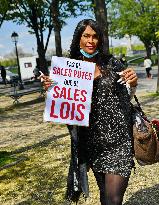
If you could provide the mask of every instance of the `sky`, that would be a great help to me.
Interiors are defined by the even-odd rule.
[[[3,56],[13,51],[14,49],[14,44],[12,41],[11,36],[14,31],[19,34],[18,42],[17,46],[22,48],[24,52],[28,52],[34,54],[35,56],[37,50],[36,45],[36,39],[34,35],[33,34],[29,34],[28,29],[25,25],[18,25],[10,21],[8,23],[7,21],[3,23],[1,28],[0,29],[0,56]],[[61,30],[62,46],[63,50],[68,50],[70,45],[74,30],[76,26],[79,21],[85,18],[91,18],[87,16],[81,17],[83,16],[76,18],[71,18],[66,21],[67,25],[63,27],[62,32]],[[129,41],[125,38],[122,39],[112,39],[112,42],[113,46],[123,45],[127,45]],[[55,51],[54,33],[53,31],[49,42],[48,49],[54,49]],[[135,43],[139,43],[138,39],[134,37],[133,39],[132,37],[132,44]]]

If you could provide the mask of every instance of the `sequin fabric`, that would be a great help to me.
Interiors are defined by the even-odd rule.
[[[80,162],[89,164],[94,171],[99,172],[121,175],[122,176],[127,177],[130,175],[133,164],[132,129],[132,121],[130,97],[126,88],[124,85],[120,85],[117,81],[119,77],[116,73],[116,71],[120,71],[121,67],[117,66],[118,67],[113,67],[112,72],[109,73],[109,75],[98,78],[94,80],[93,89],[92,100],[92,104],[90,116],[90,123],[89,127],[78,127],[79,143],[79,150]]]

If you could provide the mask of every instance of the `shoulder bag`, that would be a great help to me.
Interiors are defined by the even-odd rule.
[[[135,107],[133,104],[133,129],[134,149],[134,154],[137,161],[140,165],[149,165],[154,163],[159,162],[159,120],[155,119],[151,120],[151,121],[148,119],[143,111],[137,98],[135,94],[134,97],[137,104]]]

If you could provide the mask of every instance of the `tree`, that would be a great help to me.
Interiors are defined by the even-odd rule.
[[[151,57],[151,49],[154,43],[156,47],[156,39],[155,32],[159,25],[159,23],[157,20],[158,12],[156,8],[157,4],[157,0],[126,0],[128,1],[122,0],[114,1],[113,1],[109,16],[111,16],[111,23],[112,21],[111,29],[116,37],[120,37],[118,38],[124,37],[125,34],[129,34],[130,36],[135,35],[133,36],[138,36],[140,40],[144,43],[146,49],[147,55],[147,56]]]
[[[109,53],[109,46],[108,31],[107,15],[107,10],[105,0],[92,0],[93,5],[94,9],[95,18],[104,34],[104,49],[105,53]]]
[[[76,17],[82,14],[86,11],[88,7],[86,2],[84,3],[80,1],[82,0],[73,0],[75,1],[69,0],[52,0],[51,9],[52,7],[52,17],[53,25],[54,29],[55,39],[56,55],[58,56],[62,56],[61,38],[61,30],[62,28],[65,24],[65,20],[71,16]]]
[[[61,33],[62,23],[59,18],[59,0],[52,0],[52,6],[51,4],[52,12],[52,20],[54,27],[55,41],[56,55],[58,56],[62,56],[62,52],[61,37]]]
[[[15,0],[12,5],[13,9],[13,11],[11,14],[14,20],[12,20],[18,24],[26,24],[29,29],[30,33],[35,35],[37,42],[37,50],[39,58],[38,59],[38,66],[41,71],[42,69],[42,72],[47,73],[47,63],[45,57],[50,37],[53,27],[52,23],[51,6],[50,8],[51,2],[43,0]],[[44,31],[47,31],[47,34],[46,43],[44,43]]]
[[[107,12],[107,8],[108,4],[113,0],[90,0],[92,1],[92,5],[91,6],[93,7],[96,20],[98,23],[104,34],[104,50],[106,54],[109,54],[109,40],[108,27]]]
[[[1,27],[5,19],[6,21],[7,18],[7,14],[10,8],[10,5],[12,0],[0,0],[0,27]]]

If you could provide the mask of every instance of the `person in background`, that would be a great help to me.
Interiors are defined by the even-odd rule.
[[[34,80],[36,81],[38,78],[40,74],[39,71],[37,64],[33,71],[34,75]]]
[[[128,66],[127,61],[125,55],[126,54],[122,54],[120,58],[120,61],[124,66],[126,69]]]
[[[152,63],[151,59],[146,56],[145,55],[144,62],[144,66],[146,70],[147,77],[148,79],[152,79],[152,76],[150,72],[152,69],[151,65],[152,67]]]
[[[6,71],[3,65],[1,65],[0,68],[1,72],[1,76],[4,84],[6,85]]]
[[[103,34],[97,22],[91,19],[85,19],[79,22],[75,30],[70,48],[70,58],[83,61],[92,62],[96,64],[94,76],[91,110],[89,118],[89,127],[70,125],[68,127],[71,137],[71,144],[74,139],[75,143],[71,148],[72,153],[67,186],[67,198],[71,201],[78,201],[81,192],[88,194],[86,171],[90,168],[92,169],[99,189],[101,205],[122,205],[123,197],[127,187],[132,168],[134,167],[133,154],[133,132],[132,113],[131,96],[137,85],[137,78],[136,74],[132,68],[125,68],[122,63],[111,55],[104,54],[104,39]],[[42,76],[45,89],[47,90],[51,84],[51,79],[47,76]],[[129,93],[125,84],[129,84]]]

